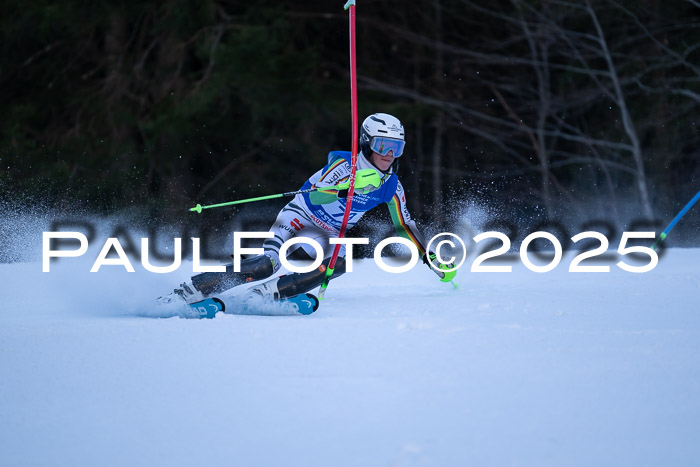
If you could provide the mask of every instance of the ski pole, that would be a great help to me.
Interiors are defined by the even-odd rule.
[[[661,234],[654,244],[651,247],[654,251],[658,245],[665,239],[670,232],[680,220],[693,206],[700,198],[700,192],[698,192],[686,205],[676,216]]]
[[[189,211],[194,212],[201,213],[203,209],[208,209],[227,206],[259,201],[290,196],[318,191],[322,189],[317,187],[308,189],[270,195],[240,200],[222,203],[202,206],[203,205],[198,204],[194,207],[189,209]]]

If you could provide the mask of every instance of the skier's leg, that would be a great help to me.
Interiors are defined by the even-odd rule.
[[[288,298],[307,292],[321,285],[326,274],[327,268],[330,261],[333,249],[329,243],[330,233],[318,229],[310,230],[304,236],[319,243],[324,252],[325,256],[322,264],[316,269],[312,271],[304,273],[292,273],[271,279],[254,287],[252,291],[271,299]],[[341,250],[336,262],[332,278],[338,277],[344,273],[346,269],[344,257],[345,255],[345,247],[341,245]],[[315,257],[316,252],[310,245],[306,243],[299,244],[310,257]]]
[[[276,280],[271,280],[267,283],[274,283],[280,298],[289,298],[314,289],[320,286],[325,276],[334,249],[334,245],[330,245],[329,238],[338,234],[325,231],[319,229],[314,232],[309,232],[305,236],[319,243],[324,252],[325,257],[322,265],[313,271],[305,273],[291,273],[280,277]],[[341,246],[340,252],[335,265],[332,278],[336,278],[345,273],[346,269],[344,257],[345,257],[345,246]],[[316,251],[308,244],[301,244],[301,248],[303,248],[310,257],[315,257]]]
[[[195,299],[200,299],[200,293],[205,297],[213,295],[245,283],[265,279],[280,269],[279,251],[284,242],[298,235],[306,235],[307,231],[313,235],[317,235],[315,226],[294,203],[289,203],[278,215],[270,230],[274,236],[263,243],[264,254],[242,260],[239,272],[234,272],[233,265],[228,265],[225,272],[208,272],[193,276],[191,284],[182,284],[183,297],[187,300],[191,296]]]

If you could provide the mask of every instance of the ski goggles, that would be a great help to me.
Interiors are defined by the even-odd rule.
[[[370,149],[375,152],[383,156],[387,155],[391,151],[393,151],[393,155],[396,159],[401,156],[403,152],[405,144],[405,141],[397,139],[385,137],[373,137],[370,142]]]

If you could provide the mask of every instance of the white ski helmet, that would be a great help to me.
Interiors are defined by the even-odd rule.
[[[392,151],[395,158],[400,157],[403,153],[405,144],[404,133],[404,128],[400,121],[395,117],[391,115],[383,113],[376,113],[367,117],[363,122],[360,131],[359,146],[364,156],[369,159],[373,152],[385,155]]]

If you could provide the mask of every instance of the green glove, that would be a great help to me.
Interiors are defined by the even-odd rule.
[[[381,187],[383,180],[380,174],[374,169],[370,168],[356,171],[355,183],[354,188],[354,193],[361,194],[367,194]],[[349,190],[349,181],[337,185],[339,192]],[[338,197],[346,197],[348,193],[344,193],[345,196],[341,196],[340,192]]]
[[[432,252],[427,252],[423,258],[424,263],[428,265],[440,278],[441,282],[451,282],[456,276],[457,272],[453,263],[443,264],[437,261],[437,255]],[[429,266],[431,264],[437,268],[437,270],[433,267]]]

